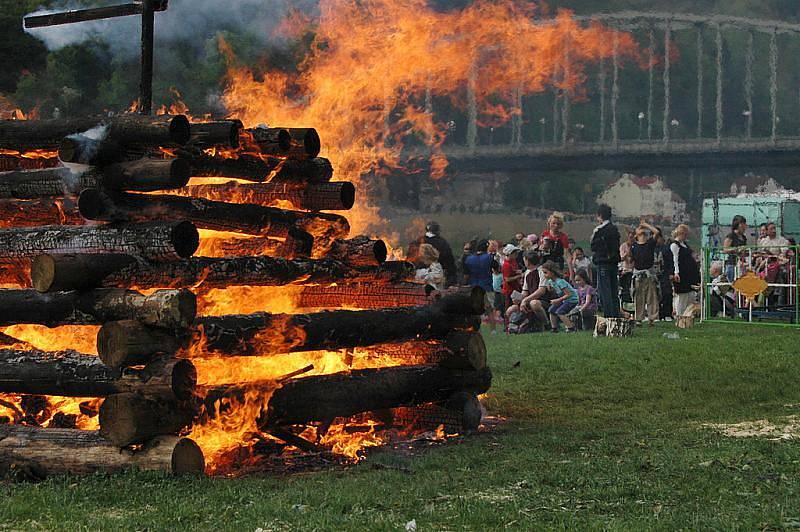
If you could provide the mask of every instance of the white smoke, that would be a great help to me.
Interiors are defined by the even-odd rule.
[[[247,33],[265,43],[281,45],[281,40],[275,38],[275,30],[291,8],[309,14],[318,2],[310,0],[170,0],[168,11],[156,13],[155,32],[156,46],[175,41],[190,43],[202,52],[207,40],[221,31],[233,31],[237,33]],[[136,16],[25,30],[43,41],[51,51],[72,44],[76,44],[92,39],[98,39],[107,43],[113,53],[128,56],[138,55],[140,50],[141,18]],[[73,1],[58,2],[53,8],[37,10],[32,16],[88,7],[83,3],[79,4]],[[102,1],[98,0],[92,7],[121,4],[121,0]]]

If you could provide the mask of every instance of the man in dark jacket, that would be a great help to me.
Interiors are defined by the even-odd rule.
[[[423,242],[432,245],[439,253],[439,262],[444,270],[445,278],[445,286],[451,286],[457,283],[457,270],[454,256],[451,248],[448,242],[440,236],[441,229],[438,223],[434,221],[429,221],[426,226],[426,234],[417,241],[413,242],[409,247],[408,254],[409,260],[416,261],[418,253],[419,247]]]
[[[612,210],[608,205],[599,205],[597,211],[597,220],[599,224],[594,230],[591,240],[591,249],[593,253],[593,261],[597,270],[597,290],[605,317],[620,318],[619,283],[619,277],[618,264],[620,260],[620,235],[616,226],[611,222]]]

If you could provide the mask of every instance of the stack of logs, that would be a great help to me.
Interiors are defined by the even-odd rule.
[[[184,436],[191,426],[211,419],[223,403],[260,387],[272,393],[258,420],[259,430],[299,449],[318,448],[299,434],[312,424],[320,434],[336,420],[370,412],[390,426],[434,428],[443,424],[448,432],[471,430],[479,425],[482,413],[476,395],[485,392],[492,382],[477,316],[483,312],[484,294],[477,288],[437,292],[414,282],[413,264],[387,260],[385,243],[366,237],[348,238],[347,218],[321,211],[348,210],[355,204],[355,187],[349,182],[332,182],[333,166],[319,155],[321,140],[314,129],[245,128],[236,120],[192,123],[184,116],[125,116],[97,119],[0,122],[0,155],[7,172],[0,173],[0,284],[0,325],[98,325],[97,356],[73,351],[49,352],[0,334],[0,395],[98,398],[99,431],[77,430],[61,417],[60,427],[34,427],[19,406],[0,397],[0,405],[15,414],[0,420],[0,473],[19,467],[35,475],[113,471],[130,467],[184,473],[202,473],[206,466],[201,446]],[[218,383],[200,386],[192,357],[269,356],[320,349],[395,361],[391,366],[306,377],[307,367],[266,383]],[[295,303],[305,314],[198,315],[198,298],[216,288],[298,285]],[[225,232],[223,237],[200,238],[198,229]]]

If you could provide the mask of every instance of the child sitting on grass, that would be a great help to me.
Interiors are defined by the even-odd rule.
[[[585,270],[579,270],[575,273],[574,282],[579,298],[579,305],[573,310],[572,314],[580,317],[582,325],[584,330],[590,330],[594,328],[598,306],[598,301],[595,289],[589,283],[589,277]]]
[[[575,332],[575,327],[568,315],[577,305],[579,301],[578,293],[572,285],[564,279],[560,269],[556,263],[552,261],[547,261],[541,269],[547,280],[546,285],[555,293],[555,298],[551,300],[549,309],[550,317],[551,331],[555,333],[559,332],[559,320],[564,323],[567,332]]]

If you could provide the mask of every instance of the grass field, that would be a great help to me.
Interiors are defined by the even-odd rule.
[[[560,528],[661,529],[780,529],[800,527],[800,440],[771,441],[766,438],[732,438],[702,426],[706,423],[730,423],[766,419],[778,425],[800,414],[800,355],[797,348],[800,331],[707,325],[681,332],[679,341],[661,336],[676,329],[665,324],[626,341],[594,340],[587,334],[571,335],[487,336],[495,381],[487,403],[491,412],[508,418],[492,431],[410,455],[391,451],[373,452],[367,461],[348,469],[288,476],[235,479],[174,479],[152,474],[53,479],[42,483],[0,483],[0,529],[89,530],[99,529],[148,530],[402,530],[413,519],[419,530],[475,530]]]

